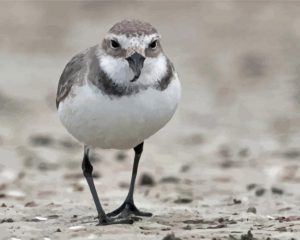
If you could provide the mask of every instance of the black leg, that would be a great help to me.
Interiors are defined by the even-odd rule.
[[[83,174],[85,177],[89,186],[98,213],[99,225],[121,224],[132,224],[134,220],[130,219],[114,219],[107,216],[106,215],[100,203],[96,189],[94,183],[92,175],[93,169],[93,167],[89,160],[89,149],[86,145],[84,148],[84,155],[82,165]]]
[[[131,181],[129,191],[127,196],[123,204],[117,209],[112,212],[107,214],[107,216],[115,216],[119,215],[122,217],[127,217],[131,215],[148,217],[152,216],[152,214],[148,212],[143,212],[141,211],[135,206],[133,197],[134,193],[135,184],[138,168],[140,158],[143,151],[143,142],[134,148],[135,154],[133,167]]]

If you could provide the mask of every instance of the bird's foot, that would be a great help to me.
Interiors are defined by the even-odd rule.
[[[99,221],[97,225],[98,226],[102,226],[118,224],[133,224],[135,220],[136,222],[137,220],[133,218],[116,218],[105,216],[107,217],[98,217]]]
[[[131,216],[146,217],[151,217],[152,215],[152,213],[148,212],[143,212],[138,209],[133,202],[129,202],[125,201],[119,208],[107,214],[108,217],[113,217],[118,216],[122,218],[126,218]],[[140,218],[134,218],[135,220]]]

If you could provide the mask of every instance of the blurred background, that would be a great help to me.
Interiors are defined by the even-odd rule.
[[[191,216],[203,217],[203,205],[215,208],[225,208],[227,213],[246,211],[249,206],[255,206],[264,217],[283,213],[278,210],[288,206],[287,215],[299,215],[300,196],[296,186],[300,181],[299,161],[300,157],[300,2],[296,1],[0,1],[0,195],[0,200],[7,206],[14,204],[15,208],[2,208],[0,217],[13,216],[14,224],[35,217],[35,211],[24,206],[31,202],[40,215],[47,215],[49,210],[48,204],[59,201],[63,206],[52,211],[61,214],[63,209],[70,208],[70,214],[65,216],[66,229],[73,214],[89,216],[95,213],[88,190],[80,174],[82,147],[66,131],[59,122],[55,106],[57,84],[64,67],[71,57],[82,50],[101,42],[104,35],[113,24],[125,18],[135,18],[151,22],[161,34],[164,51],[173,62],[181,80],[183,91],[182,101],[176,114],[168,126],[147,141],[141,167],[140,187],[137,198],[148,208],[164,206],[165,214],[180,215],[182,221],[187,218],[181,211],[187,209]],[[94,168],[98,174],[97,186],[102,192],[108,208],[116,207],[127,193],[133,153],[95,150]],[[260,195],[247,190],[248,184],[255,184],[266,191],[266,198],[261,201]],[[44,233],[28,220],[32,236],[41,237]],[[284,193],[290,193],[275,200],[271,189],[275,186]],[[232,209],[227,205],[236,197],[242,199],[243,208],[239,205]],[[3,237],[21,234],[20,230],[13,233],[1,224]],[[177,208],[176,201],[183,198],[191,199],[187,204]],[[205,214],[212,219],[218,218],[215,211],[205,209]],[[48,230],[48,235],[58,227],[56,219]],[[237,226],[243,232],[248,226]],[[214,234],[225,234],[216,229]],[[108,187],[113,179],[113,187]],[[288,230],[280,234],[290,234]],[[77,213],[71,213],[75,207]],[[79,231],[78,236],[85,235]]]
[[[43,129],[51,127],[39,122],[45,114],[55,113],[54,101],[58,79],[67,61],[78,52],[102,41],[103,36],[114,23],[125,18],[138,18],[152,23],[162,33],[164,50],[174,63],[181,78],[183,89],[183,98],[178,117],[178,131],[183,131],[216,133],[217,137],[223,134],[233,139],[237,134],[240,141],[247,138],[254,139],[255,143],[270,146],[296,144],[299,139],[299,106],[300,102],[299,57],[300,20],[298,16],[300,5],[297,1],[288,2],[250,1],[241,2],[235,1],[145,2],[135,2],[53,1],[11,2],[1,2],[1,36],[0,41],[1,59],[1,119],[10,121],[1,127],[7,129],[1,134],[10,138],[16,135],[19,140],[22,134],[16,126],[35,129],[39,127]],[[26,125],[23,115],[36,110],[34,124]],[[57,118],[53,116],[55,123]]]

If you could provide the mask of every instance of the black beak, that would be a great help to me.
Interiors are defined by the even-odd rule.
[[[130,81],[132,82],[136,81],[139,77],[141,73],[141,69],[142,70],[145,58],[145,57],[140,54],[136,52],[135,53],[125,59],[128,61],[129,65],[129,66],[132,70],[134,74],[134,78]]]

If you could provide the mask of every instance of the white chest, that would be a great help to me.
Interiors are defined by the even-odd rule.
[[[173,115],[180,99],[180,84],[178,78],[172,80],[168,88],[163,91],[156,90],[151,88],[129,96],[117,97],[110,98],[109,96],[101,94],[101,92],[93,86],[87,85],[74,89],[74,96],[69,96],[60,104],[58,109],[60,120],[69,132],[80,141],[86,144],[96,147],[105,148],[126,149],[134,147],[155,133],[167,123]]]

